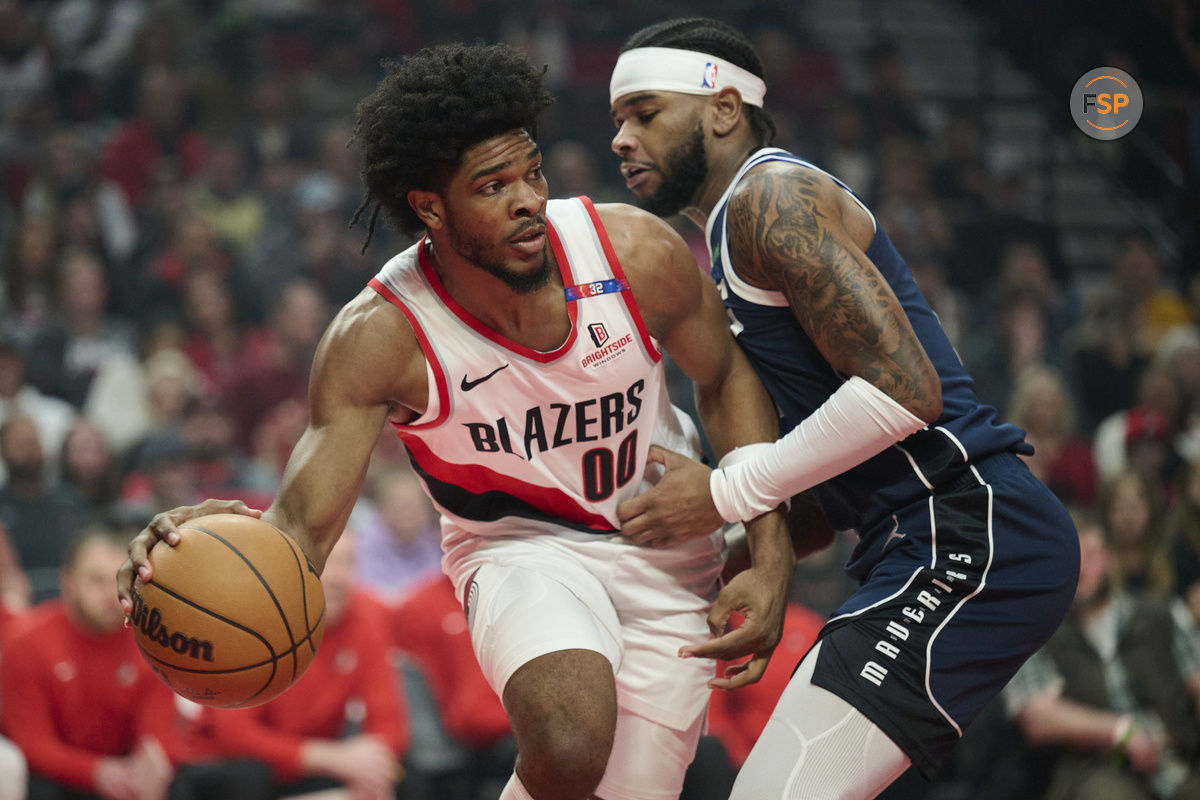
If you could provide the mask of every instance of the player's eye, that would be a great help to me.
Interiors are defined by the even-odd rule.
[[[639,122],[644,125],[649,123],[659,112],[657,111],[640,112],[637,116]]]

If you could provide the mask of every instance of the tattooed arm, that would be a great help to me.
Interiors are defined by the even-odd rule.
[[[710,493],[716,511],[727,521],[747,520],[782,501],[856,466],[937,419],[943,409],[939,377],[893,291],[865,253],[874,232],[869,214],[827,175],[792,164],[773,163],[756,167],[741,181],[730,200],[727,223],[731,257],[740,276],[751,284],[783,293],[799,323],[831,366],[846,379],[825,401],[774,445],[732,451],[710,475]]]
[[[802,327],[832,367],[842,375],[862,377],[926,423],[934,421],[941,413],[940,381],[891,288],[864,252],[874,234],[870,217],[840,186],[821,172],[782,162],[769,162],[750,171],[730,199],[727,221],[730,254],[739,276],[752,285],[782,292]]]

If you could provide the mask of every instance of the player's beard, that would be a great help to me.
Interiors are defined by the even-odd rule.
[[[693,132],[679,145],[668,153],[660,163],[661,184],[653,193],[639,200],[638,205],[643,209],[661,217],[675,215],[693,203],[696,195],[708,176],[707,156],[702,125],[698,121]]]
[[[546,285],[550,279],[552,266],[548,254],[548,248],[543,247],[540,264],[531,272],[518,272],[509,268],[489,250],[489,246],[482,240],[467,236],[462,236],[452,229],[450,233],[450,243],[454,250],[478,268],[499,279],[515,293],[519,295],[529,294]]]

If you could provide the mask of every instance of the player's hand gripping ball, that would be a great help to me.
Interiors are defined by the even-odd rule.
[[[309,666],[323,637],[325,602],[319,576],[299,545],[289,536],[263,520],[236,514],[215,514],[192,519],[179,526],[180,541],[174,548],[160,541],[149,552],[152,582],[134,581],[131,619],[136,643],[152,670],[175,692],[192,701],[212,707],[248,707],[267,702],[291,686]]]

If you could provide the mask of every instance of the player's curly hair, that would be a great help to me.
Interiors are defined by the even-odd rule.
[[[764,70],[760,59],[752,45],[738,30],[723,22],[707,18],[695,17],[673,19],[645,27],[632,35],[623,46],[621,52],[640,47],[661,47],[695,51],[717,56],[764,79]],[[744,104],[743,109],[761,147],[771,144],[777,132],[773,118],[765,109]]]
[[[401,59],[382,62],[387,73],[376,88],[358,104],[354,138],[360,149],[362,162],[361,175],[366,187],[364,199],[351,222],[353,226],[373,203],[367,238],[368,244],[381,209],[399,230],[412,237],[425,227],[406,199],[412,189],[438,190],[460,163],[465,152],[472,146],[510,130],[523,129],[536,138],[536,122],[540,112],[555,102],[544,83],[546,68],[536,69],[522,53],[510,46],[454,43],[427,48]]]

